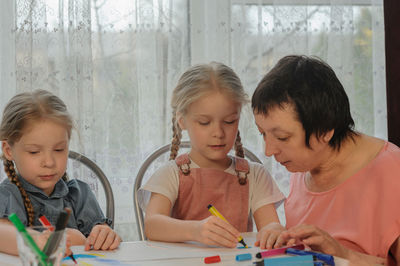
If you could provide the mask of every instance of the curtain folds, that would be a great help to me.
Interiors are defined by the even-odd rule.
[[[76,132],[73,136],[71,148],[84,154],[98,163],[109,178],[113,188],[116,202],[116,229],[125,240],[137,240],[132,201],[134,179],[142,161],[156,148],[170,141],[172,134],[170,100],[172,91],[179,77],[189,65],[213,61],[220,61],[232,67],[240,77],[250,98],[260,78],[282,57],[289,54],[315,55],[326,61],[333,67],[348,93],[357,130],[383,138],[387,137],[383,13],[382,1],[375,0],[355,1],[355,5],[343,0],[306,1],[238,0],[201,1],[191,0],[80,0],[9,0],[4,2],[0,11],[0,75],[1,110],[14,93],[39,89],[46,89],[55,93],[65,101],[76,122]],[[254,151],[263,161],[286,194],[289,189],[288,173],[272,159],[263,156],[263,141],[256,128],[248,105],[243,112],[240,124],[241,135],[245,146]],[[97,182],[87,177],[88,182]]]

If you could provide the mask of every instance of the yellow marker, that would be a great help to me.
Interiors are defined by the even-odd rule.
[[[229,223],[222,214],[218,212],[218,211],[215,207],[210,204],[209,206],[208,204],[208,209],[211,213],[212,214],[217,217],[218,217],[223,220],[227,222],[228,223]],[[238,242],[242,244],[245,248],[248,248],[247,244],[244,241],[242,236],[239,236],[238,238]]]

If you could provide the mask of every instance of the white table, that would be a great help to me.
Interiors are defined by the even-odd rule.
[[[213,247],[209,247],[195,243],[169,243],[149,241],[122,242],[119,248],[114,251],[95,251],[85,252],[82,246],[75,246],[71,248],[80,265],[149,265],[164,265],[168,266],[191,265],[205,265],[204,260],[205,257],[219,255],[221,258],[221,262],[213,264],[217,266],[228,265],[254,265],[255,254],[261,250],[252,246],[255,241],[255,233],[244,233],[243,236],[247,244],[252,247],[248,249],[233,249]],[[18,257],[0,253],[0,265],[21,265]],[[239,262],[235,261],[236,254],[251,253],[253,256],[253,260]],[[339,266],[347,266],[349,262],[340,258],[335,258],[335,264]],[[62,265],[74,265],[71,260],[64,260]],[[83,256],[92,256],[90,259]]]

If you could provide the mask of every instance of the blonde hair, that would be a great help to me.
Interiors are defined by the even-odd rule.
[[[24,130],[35,122],[46,120],[50,120],[62,125],[66,128],[69,138],[70,138],[73,125],[73,121],[64,103],[61,99],[49,92],[44,90],[37,90],[30,92],[26,92],[15,95],[7,104],[3,112],[0,128],[0,137],[1,141],[6,141],[11,146],[21,138],[24,133]],[[23,198],[28,218],[28,226],[33,225],[34,215],[33,207],[28,195],[22,186],[20,181],[17,176],[13,162],[6,159],[4,155],[0,158],[3,160],[4,168],[9,180],[17,186]],[[66,174],[64,174],[63,179],[67,180]]]
[[[177,120],[177,115],[179,114],[183,116],[186,115],[188,107],[193,103],[208,93],[214,91],[218,91],[228,95],[241,106],[248,102],[248,97],[244,90],[239,78],[230,67],[218,62],[212,62],[208,64],[201,64],[190,67],[180,78],[177,85],[172,94],[171,106],[172,108],[172,125],[173,135],[170,154],[170,160],[174,160],[178,154],[179,146],[181,142],[182,132]],[[238,130],[235,146],[235,151],[237,156],[244,158],[244,153],[239,131]]]

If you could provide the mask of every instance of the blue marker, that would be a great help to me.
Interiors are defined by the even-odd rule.
[[[314,256],[315,259],[322,261],[327,264],[330,265],[334,266],[335,265],[334,258],[333,256],[326,254],[309,251],[293,249],[294,248],[288,248],[286,251],[287,254],[302,255],[310,255]]]
[[[305,255],[303,256],[296,256],[286,257],[268,258],[264,259],[264,265],[271,266],[280,266],[284,265],[287,266],[291,265],[302,266],[314,266],[314,259],[312,255]]]
[[[236,255],[236,261],[243,261],[250,260],[252,259],[252,255],[250,253],[246,253],[244,254],[240,254]]]

